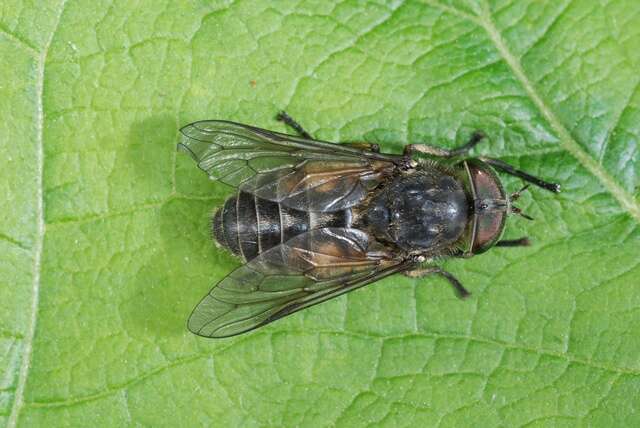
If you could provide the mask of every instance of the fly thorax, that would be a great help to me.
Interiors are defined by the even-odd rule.
[[[409,175],[401,175],[372,199],[367,211],[367,222],[379,239],[392,242],[408,251],[422,251],[435,250],[455,242],[465,230],[469,213],[468,200],[461,183],[454,177],[438,171],[422,171]]]

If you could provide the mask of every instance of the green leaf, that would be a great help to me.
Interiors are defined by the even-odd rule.
[[[4,161],[0,177],[0,424],[8,426],[278,426],[282,425],[491,426],[638,426],[640,422],[640,146],[640,1],[539,0],[363,2],[245,1],[189,2],[40,2],[9,0],[0,9],[0,156]],[[496,249],[470,260],[447,262],[447,267],[474,293],[470,299],[460,302],[441,279],[412,280],[396,276],[236,338],[211,342],[186,332],[186,318],[203,294],[239,262],[210,243],[208,221],[213,208],[221,204],[230,190],[208,181],[186,156],[175,154],[178,127],[198,119],[224,118],[284,131],[273,115],[284,108],[318,138],[335,141],[368,140],[397,153],[405,143],[427,141],[449,147],[463,142],[473,130],[482,129],[491,138],[475,152],[498,156],[527,171],[561,183],[564,192],[557,196],[535,189],[523,196],[521,205],[536,221],[510,220],[507,237],[531,236],[534,246],[526,249]],[[520,185],[516,179],[505,179],[510,191]]]

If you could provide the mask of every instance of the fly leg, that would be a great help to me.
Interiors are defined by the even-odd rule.
[[[442,277],[447,280],[454,289],[455,293],[459,298],[464,299],[468,297],[471,293],[450,273],[444,270],[439,267],[428,267],[426,268],[419,268],[412,270],[404,272],[404,276],[405,275],[411,278],[421,278],[430,275],[438,275]]]
[[[301,137],[308,139],[313,139],[309,133],[296,121],[284,111],[281,111],[277,114],[276,119],[283,122],[287,125],[294,129]]]
[[[313,137],[295,120],[284,111],[281,111],[277,114],[276,119],[283,122],[287,125],[294,129],[298,134],[300,136],[307,139],[313,139]],[[376,153],[380,153],[380,148],[378,144],[373,143],[359,142],[349,142],[341,144],[358,149],[366,151],[370,151]]]
[[[479,159],[487,163],[493,167],[505,173],[522,179],[537,186],[552,192],[556,193],[560,192],[560,184],[548,182],[517,169],[506,163],[498,159],[483,157],[479,157]]]
[[[409,156],[415,153],[419,153],[439,157],[449,158],[466,155],[473,147],[483,140],[485,136],[483,132],[479,131],[475,131],[472,135],[468,142],[458,148],[452,149],[447,149],[426,144],[410,144],[405,146],[404,153],[405,156]]]
[[[528,238],[529,237],[522,237],[522,238],[510,240],[502,240],[498,241],[495,245],[497,247],[511,247],[530,246],[531,244]]]
[[[347,143],[342,143],[340,144],[346,145],[353,148],[371,152],[378,153],[380,152],[380,148],[378,144],[374,143],[360,142],[345,142]]]

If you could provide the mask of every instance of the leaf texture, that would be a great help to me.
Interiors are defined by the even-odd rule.
[[[469,426],[638,426],[640,422],[640,156],[640,3],[636,1],[443,0],[370,2],[234,1],[190,2],[33,2],[9,0],[0,9],[0,151],[4,167],[0,169],[0,417],[1,426]],[[235,259],[210,244],[208,224],[212,209],[223,202],[230,189],[212,182],[175,148],[180,126],[201,119],[226,119],[286,132],[273,116],[283,108],[318,138],[329,141],[366,141],[378,143],[383,151],[399,153],[405,143],[428,142],[452,148],[480,128],[490,137],[474,152],[503,158],[519,168],[563,184],[559,196],[534,191],[522,196],[521,207],[537,221],[510,220],[506,237],[530,236],[535,246],[524,249],[496,249],[471,260],[447,262],[447,266],[474,295],[460,302],[441,279],[414,280],[396,276],[236,338],[207,342],[186,330],[188,314],[214,283],[239,265]],[[509,190],[519,188],[517,180],[505,179]]]

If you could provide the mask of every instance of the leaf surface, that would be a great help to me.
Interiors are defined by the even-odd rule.
[[[0,9],[0,151],[0,206],[0,426],[189,426],[206,425],[279,426],[283,425],[484,426],[638,426],[640,422],[640,152],[640,3],[636,1],[476,1],[304,2],[296,1],[138,2],[8,1]],[[287,318],[252,333],[227,340],[208,341],[187,333],[185,320],[202,295],[239,262],[210,243],[208,224],[212,209],[223,202],[230,189],[209,182],[188,157],[175,153],[178,127],[202,119],[228,119],[285,132],[273,116],[284,108],[315,136],[328,141],[375,141],[384,151],[399,152],[406,143],[429,142],[452,148],[480,128],[491,138],[475,152],[502,158],[529,172],[562,183],[563,193],[557,196],[535,190],[523,196],[520,206],[537,221],[510,220],[506,237],[530,236],[535,246],[523,249],[495,249],[479,257],[446,265],[474,295],[459,302],[442,280],[394,277]],[[521,186],[516,179],[505,179],[509,191]]]

